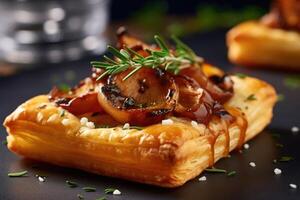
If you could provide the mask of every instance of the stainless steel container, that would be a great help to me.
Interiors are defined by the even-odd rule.
[[[0,0],[0,60],[13,63],[28,64],[45,62],[54,63],[65,61],[76,60],[88,54],[98,54],[104,51],[106,46],[106,38],[104,33],[108,22],[109,0]]]

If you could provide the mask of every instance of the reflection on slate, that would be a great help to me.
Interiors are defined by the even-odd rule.
[[[73,0],[45,0],[41,1],[29,0],[22,1],[13,0],[9,1],[0,1],[0,59],[10,62],[16,63],[27,64],[45,62],[57,63],[67,60],[76,60],[87,54],[98,54],[104,52],[106,45],[106,40],[104,34],[108,19],[108,8],[109,0],[76,0],[76,4]]]

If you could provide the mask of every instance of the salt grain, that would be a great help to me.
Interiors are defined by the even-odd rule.
[[[61,123],[65,126],[68,126],[70,124],[70,120],[68,119],[63,119]]]
[[[162,120],[162,125],[170,125],[174,123],[172,119],[165,119],[167,120]]]
[[[121,191],[120,191],[117,189],[113,191],[113,195],[121,195]]]
[[[292,183],[288,185],[291,187],[289,188],[296,189],[297,189],[297,185]]]
[[[244,144],[244,149],[249,149],[250,147],[251,146],[247,143]]]
[[[252,167],[256,167],[256,166],[255,162],[251,162],[248,164]]]
[[[40,182],[45,182],[45,178],[44,178],[40,176],[38,176],[39,183]]]
[[[198,123],[196,121],[192,120],[191,123],[192,126],[196,128],[198,127]]]
[[[297,126],[293,126],[291,129],[292,132],[295,133],[299,132],[299,128]]]
[[[87,122],[86,125],[87,127],[92,129],[95,128],[95,124],[92,122]]]
[[[52,115],[48,118],[47,122],[52,122],[56,120],[57,120],[58,116],[58,114],[54,114]]]
[[[84,125],[82,126],[87,125],[85,124],[89,121],[88,120],[86,117],[82,117],[80,120],[81,125]]]
[[[282,173],[282,170],[278,168],[275,168],[274,171],[275,174],[278,175]]]
[[[206,181],[207,180],[206,176],[203,176],[198,179],[200,181]]]
[[[130,124],[129,123],[125,123],[123,127],[123,129],[129,129],[130,128]]]

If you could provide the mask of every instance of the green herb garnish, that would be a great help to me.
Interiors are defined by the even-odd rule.
[[[73,188],[78,187],[78,184],[75,182],[67,180],[66,183],[70,188]]]
[[[132,71],[125,76],[123,80],[127,79],[143,67],[153,68],[160,68],[175,74],[178,74],[181,69],[185,68],[191,64],[197,63],[201,65],[203,63],[203,59],[197,56],[196,55],[191,48],[174,36],[172,38],[176,45],[174,52],[170,50],[163,39],[159,36],[155,35],[154,38],[157,44],[160,48],[160,50],[155,50],[147,49],[150,55],[145,57],[144,57],[129,47],[125,47],[119,50],[113,47],[108,46],[108,50],[118,59],[114,60],[106,56],[103,57],[105,61],[92,61],[91,65],[96,68],[101,68],[105,70],[97,79],[98,80],[102,78],[107,75],[117,74],[126,70],[132,67]]]
[[[27,175],[28,172],[26,171],[21,171],[19,172],[14,172],[8,173],[8,177],[22,177],[26,175]]]
[[[117,189],[113,188],[107,188],[104,190],[105,194],[111,194]]]
[[[226,173],[227,171],[223,169],[213,168],[209,168],[204,170],[207,172],[212,173]]]
[[[77,194],[78,199],[82,199],[80,200],[84,199],[84,196],[80,194]]]
[[[231,172],[227,173],[227,176],[232,176],[236,175],[236,171],[229,171]]]
[[[99,197],[101,198],[97,198],[96,200],[107,200],[106,197]]]
[[[290,156],[282,156],[281,158],[276,161],[283,162],[287,162],[293,160],[294,158]]]
[[[255,95],[254,94],[250,94],[245,100],[246,101],[252,101],[257,100]]]
[[[285,85],[286,86],[291,89],[295,89],[300,88],[300,75],[291,75],[293,76],[289,76],[284,79],[284,83]]]
[[[95,192],[96,190],[96,188],[92,187],[83,187],[82,190],[84,190],[86,192]]]
[[[3,145],[7,145],[8,144],[7,140],[3,140],[2,143]]]
[[[237,73],[234,75],[241,79],[243,79],[247,77],[247,75],[242,73]]]
[[[71,87],[69,85],[65,84],[60,84],[59,86],[58,84],[58,89],[63,92],[65,93],[70,91]]]
[[[277,147],[282,148],[283,148],[283,144],[278,143],[274,145]]]
[[[280,102],[284,100],[285,98],[286,97],[282,94],[278,94],[277,97],[277,102]]]
[[[276,139],[280,138],[280,134],[276,133],[271,133],[271,136],[274,138],[278,138]]]
[[[63,108],[60,112],[60,117],[64,117],[65,115],[65,110]]]
[[[137,126],[130,126],[130,129],[134,129],[141,130],[145,127]]]
[[[111,126],[110,125],[102,124],[98,125],[100,124],[95,124],[95,128],[111,128]]]

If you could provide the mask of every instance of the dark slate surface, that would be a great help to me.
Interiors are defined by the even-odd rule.
[[[194,48],[196,52],[206,58],[211,63],[219,66],[229,72],[241,72],[261,78],[273,84],[278,92],[285,95],[285,100],[276,105],[273,122],[265,131],[249,143],[251,148],[242,153],[234,152],[231,158],[220,160],[215,167],[238,171],[236,177],[227,177],[223,174],[204,174],[208,177],[206,182],[198,182],[196,178],[178,189],[167,189],[134,183],[122,180],[100,176],[72,169],[58,167],[21,158],[9,152],[3,143],[0,147],[0,200],[33,200],[37,199],[52,200],[63,199],[67,200],[76,199],[78,193],[84,195],[85,199],[95,199],[104,195],[103,190],[108,187],[116,187],[122,192],[122,196],[107,196],[108,199],[125,199],[129,200],[142,199],[148,200],[153,199],[245,199],[300,199],[300,153],[299,149],[300,139],[300,133],[294,135],[290,130],[292,126],[300,126],[300,116],[299,112],[300,100],[299,89],[290,89],[283,84],[283,78],[289,73],[258,70],[252,70],[236,67],[228,63],[226,56],[226,49],[224,39],[225,31],[218,31],[190,36],[185,41]],[[74,83],[89,74],[89,60],[53,66],[47,66],[34,70],[22,72],[14,76],[0,79],[0,122],[21,103],[29,98],[41,93],[47,93],[53,84],[61,82]],[[79,188],[69,189],[65,184],[66,179],[75,181],[81,186],[92,186],[97,188],[97,192],[91,193],[85,193]],[[8,178],[6,173],[20,170],[29,170],[29,177],[15,178]],[[271,161],[283,155],[291,155],[296,159],[288,163],[275,164]],[[47,175],[46,182],[42,183],[37,181],[36,174]],[[273,172],[275,167],[281,168],[283,172],[280,176],[275,176]],[[4,141],[6,134],[5,129],[1,127],[0,139]],[[298,183],[298,190],[289,189],[289,183]],[[256,162],[257,168],[248,167],[250,160]],[[276,147],[277,142],[283,144],[283,148]],[[280,134],[279,138],[272,137],[273,133]]]

